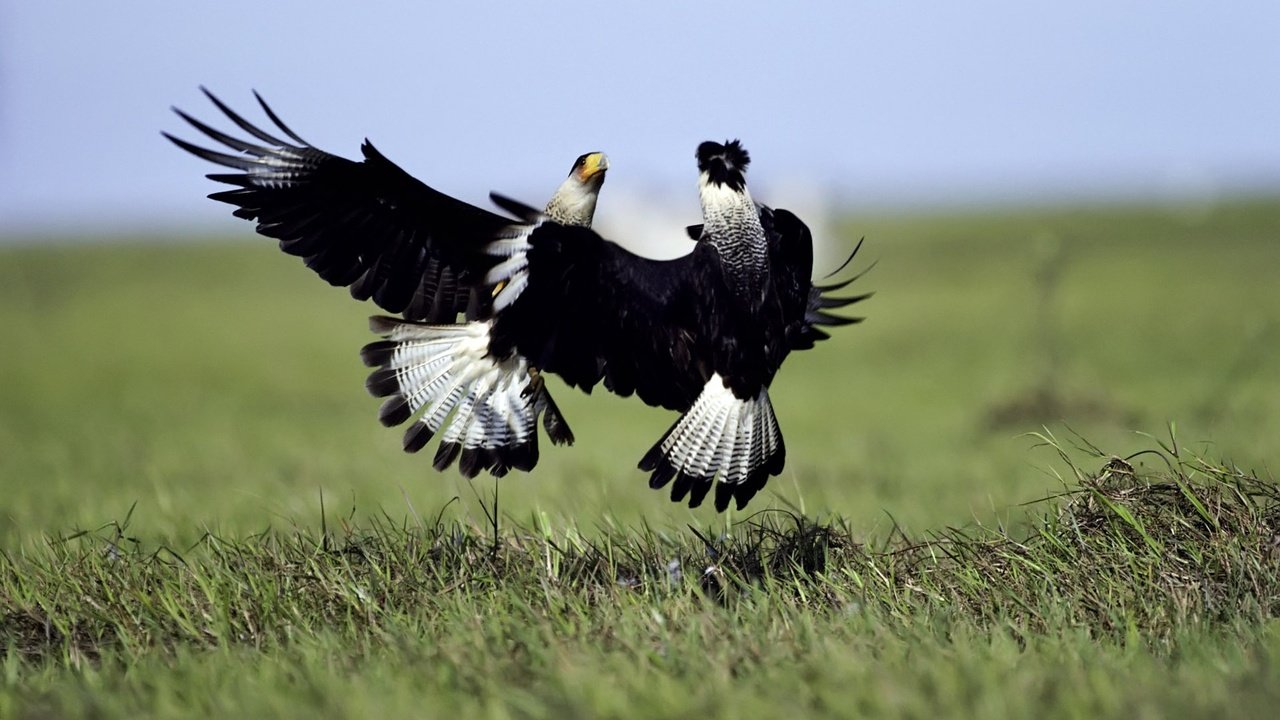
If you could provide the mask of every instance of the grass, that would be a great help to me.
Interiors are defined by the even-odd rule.
[[[41,551],[0,558],[0,597],[4,602],[6,699],[15,709],[54,716],[156,710],[198,714],[344,714],[450,712],[523,716],[729,716],[749,707],[754,712],[1029,714],[1063,709],[1067,715],[1145,711],[1167,716],[1227,707],[1261,716],[1280,692],[1272,666],[1277,643],[1269,622],[1280,607],[1280,577],[1274,571],[1280,527],[1280,486],[1270,479],[1174,453],[1170,446],[1150,474],[1119,458],[1102,459],[1098,473],[1072,467],[1076,484],[1067,495],[1032,506],[1020,536],[992,526],[952,529],[921,539],[896,533],[875,545],[859,542],[850,528],[777,511],[747,521],[725,536],[647,528],[510,525],[500,532],[441,517],[410,525],[387,518],[320,531],[299,528],[236,539],[210,536],[183,552],[138,541],[123,524],[49,543]],[[1196,678],[1194,685],[1168,692],[1168,673]],[[1031,695],[1010,695],[1009,675]],[[1240,689],[1229,694],[1216,687],[1224,678]],[[1210,673],[1215,691],[1203,696],[1205,673]],[[848,694],[851,680],[868,689]]]
[[[55,246],[0,250],[0,320],[8,349],[0,355],[0,585],[1,717],[338,716],[636,717],[781,715],[1265,717],[1278,699],[1280,494],[1273,473],[1280,400],[1280,294],[1273,282],[1280,203],[1228,203],[1195,215],[1170,207],[851,221],[845,234],[864,234],[881,264],[866,278],[868,322],[787,363],[772,393],[789,446],[789,469],[742,515],[687,510],[648,490],[633,463],[671,420],[632,401],[557,392],[580,442],[571,450],[549,449],[534,475],[503,480],[496,524],[488,481],[472,487],[398,452],[398,435],[378,427],[355,351],[366,339],[361,307],[262,244]]]

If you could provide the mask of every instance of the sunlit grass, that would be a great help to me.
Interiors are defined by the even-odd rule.
[[[264,715],[735,716],[746,714],[1166,715],[1262,711],[1275,702],[1274,472],[1280,421],[1280,330],[1280,204],[1254,201],[1203,210],[1115,209],[848,220],[844,241],[867,236],[860,262],[880,261],[859,285],[878,294],[857,308],[869,320],[788,361],[771,390],[788,446],[788,468],[741,514],[686,509],[649,490],[635,463],[674,417],[625,399],[554,389],[579,442],[573,448],[545,448],[537,471],[501,481],[495,546],[490,479],[470,484],[399,451],[399,433],[379,427],[358,357],[371,307],[354,302],[266,243],[59,245],[0,250],[0,638],[5,658],[0,717],[164,714]],[[1108,457],[1157,447],[1175,423],[1179,457],[1143,455],[1117,466]],[[1076,436],[1106,450],[1107,458],[1069,450]],[[1066,490],[1076,493],[1047,504],[1019,504]],[[1052,433],[1064,457],[1027,432]]]
[[[156,706],[200,714],[440,711],[543,716],[736,714],[793,711],[1052,714],[1113,713],[1139,708],[1167,717],[1230,704],[1234,712],[1264,713],[1276,695],[1272,619],[1280,608],[1280,577],[1273,571],[1280,528],[1280,484],[1191,454],[1171,439],[1131,462],[1071,448],[1049,433],[1040,439],[1060,453],[1065,494],[1019,509],[1015,532],[996,526],[955,527],[915,538],[898,531],[865,543],[846,523],[818,523],[785,511],[764,512],[724,533],[599,523],[591,527],[492,519],[488,527],[434,516],[405,522],[386,517],[228,538],[210,534],[188,549],[158,546],[132,536],[128,517],[95,533],[51,540],[41,549],[0,554],[0,617],[7,646],[4,704],[57,714],[132,713]],[[1188,686],[1161,692],[1161,674],[1187,677]],[[1010,695],[1010,675],[1040,693]],[[1240,693],[1223,694],[1221,679],[1237,684]]]

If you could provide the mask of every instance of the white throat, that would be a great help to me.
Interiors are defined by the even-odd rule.
[[[740,232],[744,230],[749,234],[763,234],[756,206],[747,188],[736,190],[727,184],[711,182],[707,173],[703,172],[699,178],[699,191],[704,223],[711,231],[733,228]]]
[[[599,192],[594,190],[591,182],[583,183],[571,174],[563,182],[547,205],[545,212],[553,221],[563,224],[587,227],[591,226]]]

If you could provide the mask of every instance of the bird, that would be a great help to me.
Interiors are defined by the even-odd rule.
[[[208,176],[235,187],[209,196],[236,206],[235,216],[257,221],[257,232],[277,240],[324,279],[401,317],[373,316],[369,327],[382,338],[362,347],[369,393],[384,399],[378,415],[384,426],[407,425],[402,446],[415,453],[440,436],[433,464],[440,471],[455,463],[466,478],[485,470],[496,477],[537,466],[538,421],[554,444],[571,444],[575,439],[544,383],[548,373],[588,393],[601,382],[609,392],[681,413],[678,419],[638,462],[653,489],[671,486],[670,499],[698,508],[715,486],[714,507],[724,512],[733,500],[741,510],[785,465],[785,446],[768,391],[785,357],[828,337],[825,329],[863,320],[827,312],[863,301],[872,293],[835,296],[864,273],[822,286],[812,283],[813,248],[810,230],[794,213],[754,202],[745,182],[750,156],[738,140],[700,143],[695,155],[703,223],[685,229],[693,245],[689,254],[670,260],[647,259],[598,234],[590,226],[607,161],[601,152],[584,154],[551,200],[541,210],[495,192],[489,197],[505,216],[472,206],[431,188],[401,170],[365,140],[360,163],[319,151],[290,130],[256,92],[259,104],[287,142],[247,122],[206,90],[211,102],[257,143],[224,134],[175,109],[195,129],[239,154],[216,152],[164,134],[185,151],[239,171]],[[863,244],[859,240],[836,274],[851,262]]]
[[[415,418],[405,442],[419,447],[444,428],[435,459],[438,469],[457,459],[464,474],[491,463],[492,456],[525,446],[537,431],[536,389],[547,372],[588,393],[598,384],[620,397],[635,395],[646,404],[680,412],[681,416],[639,461],[654,490],[671,485],[670,499],[698,508],[715,486],[714,507],[723,513],[733,500],[740,510],[784,467],[786,446],[767,391],[786,356],[830,336],[822,329],[861,321],[827,312],[865,300],[871,293],[842,297],[832,295],[860,277],[817,287],[812,283],[812,235],[795,214],[754,202],[745,183],[750,157],[739,141],[700,143],[696,155],[703,222],[687,229],[694,246],[689,254],[670,260],[645,259],[585,227],[560,224],[543,212],[495,192],[490,199],[520,220],[497,232],[483,249],[492,260],[481,282],[492,298],[489,318],[460,327],[374,318],[371,326],[385,338],[364,348],[364,362],[377,368],[368,379],[370,391],[388,398],[382,409],[384,421],[399,423]],[[457,400],[460,392],[476,376],[491,378],[481,396],[502,398],[484,406],[503,410],[486,415]],[[564,428],[561,414],[547,412],[543,424],[553,441]]]
[[[485,257],[481,251],[484,239],[513,221],[439,192],[414,178],[386,158],[366,139],[361,148],[363,160],[358,163],[316,148],[293,132],[255,90],[254,97],[286,141],[250,123],[203,86],[200,91],[232,122],[255,141],[248,141],[218,130],[175,107],[173,111],[195,129],[236,154],[205,148],[165,132],[161,133],[175,145],[200,158],[239,172],[209,174],[208,178],[236,188],[213,193],[209,198],[235,206],[234,216],[257,222],[256,232],[278,240],[283,252],[302,257],[307,267],[334,286],[348,286],[355,300],[372,300],[387,312],[400,313],[404,321],[456,325],[458,334],[475,334],[478,328],[470,323],[485,315],[492,296],[479,291]],[[566,227],[590,227],[609,164],[605,152],[591,152],[580,155],[543,210],[547,218]],[[471,478],[483,469],[500,476],[513,466],[529,470],[537,460],[536,435],[523,445],[504,446],[478,463],[472,452],[466,456],[462,472]],[[527,399],[540,413],[547,412],[551,440],[558,444],[571,444],[574,438],[544,383],[539,383]],[[487,415],[507,410],[484,406],[502,397],[463,395],[471,410]],[[415,453],[426,440],[412,433],[405,436],[404,449]],[[488,378],[473,378],[468,388],[478,392],[490,381],[503,379],[500,373]],[[404,421],[385,407],[380,417],[388,426]],[[387,318],[375,318],[372,324],[381,330]],[[371,381],[367,387],[376,394],[381,386]],[[375,346],[364,349],[366,358],[374,356]],[[443,471],[449,463],[435,463]]]

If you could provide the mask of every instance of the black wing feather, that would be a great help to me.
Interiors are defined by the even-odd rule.
[[[500,356],[515,349],[535,366],[561,376],[568,384],[589,391],[599,382],[619,396],[637,395],[646,403],[680,411],[688,410],[713,372],[726,370],[715,366],[722,323],[729,322],[734,310],[716,305],[724,296],[714,290],[721,285],[719,260],[711,246],[699,243],[690,254],[673,260],[653,260],[636,255],[592,231],[543,222],[528,237],[528,285],[513,305],[497,315],[491,352]],[[773,355],[776,364],[792,350],[808,349],[829,335],[819,327],[859,323],[862,318],[847,318],[824,312],[859,302],[871,294],[842,297],[831,295],[858,278],[823,286],[812,284],[812,236],[806,225],[790,211],[761,207],[761,220],[770,238],[771,271],[784,327],[783,339]],[[537,211],[496,195],[493,200],[512,214],[526,216]],[[700,225],[686,229],[690,236],[700,235]]]
[[[235,206],[234,216],[256,221],[258,233],[279,240],[282,251],[303,258],[307,266],[333,285],[348,286],[356,299],[371,299],[388,312],[401,313],[408,319],[432,322],[451,321],[477,303],[473,291],[489,262],[480,251],[485,239],[512,220],[452,198],[420,182],[385,157],[367,139],[362,146],[363,161],[355,162],[312,147],[286,125],[255,91],[255,95],[271,123],[295,145],[258,128],[206,90],[205,94],[228,119],[262,145],[222,132],[175,108],[175,112],[196,130],[237,154],[208,149],[165,133],[179,147],[207,161],[242,172],[209,174],[209,178],[235,188],[210,194],[210,198]]]
[[[556,373],[569,384],[589,392],[599,381],[620,397],[635,394],[645,403],[675,410],[688,410],[712,373],[711,350],[705,338],[714,337],[714,293],[704,292],[714,284],[718,266],[708,254],[714,252],[709,246],[698,246],[691,254],[671,260],[651,260],[637,255],[587,229],[544,222],[529,235],[529,283],[515,303],[497,315],[490,352],[499,356],[514,349],[544,371]]]
[[[829,285],[815,285],[810,281],[813,260],[811,232],[795,214],[783,209],[771,210],[762,207],[762,222],[771,232],[771,257],[775,273],[775,281],[782,302],[788,350],[810,350],[816,342],[830,336],[817,326],[840,326],[862,322],[864,318],[833,315],[824,310],[845,307],[869,298],[872,292],[842,298],[833,294],[861,277],[869,268],[847,280]],[[851,262],[862,245],[861,239],[848,257],[834,273],[839,272]]]
[[[792,213],[783,209],[773,210],[761,207],[761,222],[770,240],[770,260],[774,283],[781,307],[787,350],[796,349],[796,340],[803,332],[810,291],[813,260],[812,237],[808,227]]]

